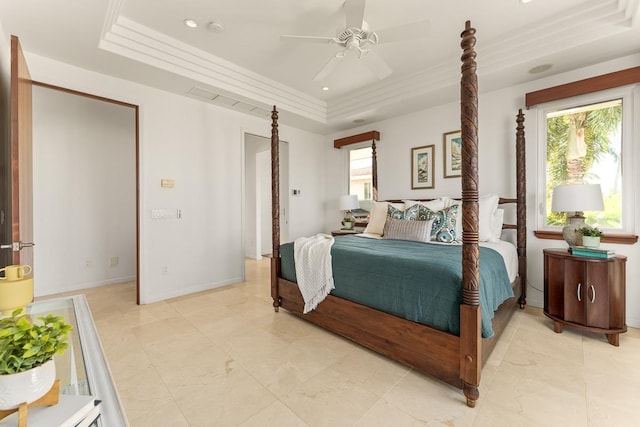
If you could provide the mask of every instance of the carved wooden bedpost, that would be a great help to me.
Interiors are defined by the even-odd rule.
[[[478,155],[478,112],[476,64],[476,54],[474,47],[476,42],[475,31],[468,20],[461,35],[462,56],[461,104],[462,166],[463,243],[462,250],[462,303],[460,307],[460,375],[468,406],[474,407],[479,395],[478,389],[481,367],[481,347],[479,281],[479,239]]]
[[[516,129],[516,158],[517,180],[517,235],[518,267],[521,284],[521,295],[519,301],[520,308],[524,308],[526,302],[527,280],[526,227],[526,156],[524,124],[524,114],[520,108],[516,120],[517,124]]]
[[[281,299],[278,287],[278,278],[280,275],[281,262],[279,253],[280,241],[280,218],[279,183],[279,146],[278,123],[278,112],[274,104],[271,116],[272,120],[271,145],[271,159],[272,201],[272,246],[271,269],[271,295],[273,299],[273,305],[276,312],[279,310]]]

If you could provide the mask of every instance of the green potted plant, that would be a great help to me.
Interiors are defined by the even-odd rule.
[[[582,245],[584,246],[597,248],[600,244],[600,240],[604,235],[601,230],[596,227],[585,226],[575,230],[578,234],[582,235]]]
[[[55,354],[62,354],[68,346],[68,332],[73,328],[62,317],[51,315],[38,318],[38,323],[32,322],[28,316],[20,313],[24,309],[20,308],[13,311],[10,316],[0,319],[0,410],[16,409],[21,403],[30,403],[45,395],[54,383],[56,375],[54,362],[53,358]]]
[[[345,216],[342,222],[344,229],[351,230],[354,228],[355,222],[355,218],[352,216]]]

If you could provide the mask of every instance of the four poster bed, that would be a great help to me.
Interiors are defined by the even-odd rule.
[[[297,283],[284,277],[282,251],[286,245],[280,246],[279,193],[278,113],[274,105],[272,116],[272,180],[273,252],[271,262],[271,293],[276,311],[281,307],[311,322],[350,339],[364,346],[463,390],[469,406],[474,407],[479,395],[478,389],[482,367],[514,311],[525,304],[526,292],[526,213],[524,116],[521,109],[517,115],[516,138],[517,198],[500,198],[500,203],[516,204],[517,225],[504,224],[503,229],[515,229],[517,234],[517,277],[509,284],[513,292],[513,296],[495,305],[500,307],[489,317],[489,338],[482,338],[485,327],[481,318],[481,300],[487,299],[481,291],[487,280],[480,276],[488,256],[479,248],[479,223],[477,109],[477,82],[475,56],[475,31],[468,21],[462,35],[461,121],[462,143],[462,245],[434,245],[427,243],[406,242],[420,247],[435,246],[437,252],[458,251],[456,267],[462,276],[457,282],[456,325],[450,332],[445,328],[431,326],[393,314],[394,310],[381,310],[331,293],[313,311],[303,314],[305,303]],[[338,237],[334,246],[351,241],[365,251],[375,243],[363,237]],[[378,256],[387,249],[375,248],[368,256]],[[399,284],[387,279],[383,286],[391,288]],[[382,240],[379,244],[389,244],[403,240]],[[377,265],[382,258],[374,259],[368,265]],[[334,270],[337,291],[339,280]],[[422,260],[433,257],[427,254]]]

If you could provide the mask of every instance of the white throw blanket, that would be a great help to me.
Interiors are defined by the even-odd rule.
[[[332,236],[324,234],[316,234],[315,236],[299,238],[294,241],[294,256],[297,282],[305,303],[303,313],[307,313],[317,307],[325,298],[335,286],[332,274],[331,247],[335,241]]]

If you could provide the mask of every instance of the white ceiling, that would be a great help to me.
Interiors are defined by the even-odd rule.
[[[98,72],[132,80],[204,101],[263,116],[275,104],[281,112],[281,122],[323,133],[349,128],[409,111],[457,99],[461,50],[459,35],[468,19],[477,30],[479,77],[482,90],[489,90],[571,70],[618,57],[640,52],[640,19],[637,0],[535,0],[523,5],[519,0],[367,0],[363,17],[373,32],[429,19],[428,37],[401,42],[381,43],[371,49],[394,70],[390,76],[380,81],[353,51],[338,63],[336,68],[324,81],[314,81],[312,77],[341,49],[338,45],[283,41],[282,34],[334,37],[345,27],[344,0],[0,0],[0,20],[5,33],[19,36],[24,50]],[[553,64],[552,69],[540,74],[527,73],[530,68],[547,63]],[[222,25],[223,31],[216,33],[207,30],[207,24],[214,21]],[[192,18],[200,25],[190,30],[183,23],[184,18]]]

